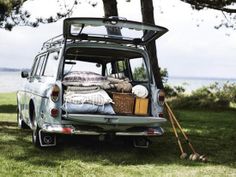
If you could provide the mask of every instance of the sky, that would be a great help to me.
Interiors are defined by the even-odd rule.
[[[196,77],[219,78],[236,78],[236,32],[231,29],[223,28],[216,30],[214,26],[219,25],[221,20],[225,18],[222,12],[211,10],[193,11],[189,5],[178,0],[154,0],[154,11],[156,24],[168,28],[169,32],[164,35],[156,41],[159,64],[161,68],[167,68],[169,76]],[[35,55],[39,52],[43,42],[52,37],[62,33],[62,20],[52,24],[45,24],[41,25],[37,28],[27,27],[16,27],[10,32],[0,28],[0,67],[21,68],[30,68],[34,59]],[[37,17],[47,17],[51,15],[55,15],[55,11],[65,7],[59,7],[55,0],[30,0],[25,3],[24,8],[31,12],[32,18]],[[128,3],[124,0],[118,0],[118,6],[119,16],[131,20],[142,21],[139,0],[132,0]],[[104,15],[102,4],[100,0],[95,8],[90,5],[88,0],[84,0],[82,4],[78,5],[75,9],[71,17],[103,17]],[[89,2],[98,2],[92,1]]]

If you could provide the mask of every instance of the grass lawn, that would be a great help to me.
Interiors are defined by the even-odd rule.
[[[36,177],[53,176],[127,176],[200,176],[220,176],[236,176],[236,111],[202,111],[174,110],[176,116],[180,121],[185,130],[189,135],[195,148],[199,153],[208,155],[209,163],[194,162],[187,160],[179,160],[178,145],[168,122],[165,126],[166,134],[162,137],[154,139],[152,144],[149,149],[135,149],[121,141],[113,142],[99,142],[92,139],[87,139],[75,137],[63,137],[58,147],[43,149],[44,150],[36,149],[31,142],[31,134],[30,130],[21,130],[17,129],[15,109],[16,105],[15,96],[15,93],[8,94],[0,94],[0,176],[6,177],[7,176],[32,176]],[[190,152],[185,143],[184,147],[189,154]]]

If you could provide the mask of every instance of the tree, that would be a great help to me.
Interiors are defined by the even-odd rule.
[[[103,0],[104,13],[106,18],[110,17],[111,16],[118,16],[117,1],[115,0]]]
[[[11,30],[13,26],[8,23],[7,24],[7,19],[11,17],[12,17],[13,12],[15,15],[20,13],[20,9],[22,5],[26,0],[0,0],[0,28],[4,28],[3,27],[6,29]]]
[[[152,71],[154,75],[155,82],[157,86],[157,87],[163,89],[163,84],[160,72],[160,68],[158,62],[157,56],[156,47],[155,41],[152,41],[146,46],[149,53],[151,66],[152,66]],[[141,0],[141,4],[142,20],[144,23],[155,24],[154,16],[153,11],[154,11],[153,6],[152,0]]]
[[[236,13],[236,9],[234,9],[226,6],[233,5],[235,5],[236,1],[234,0],[180,0],[182,1],[186,3],[187,3],[191,4],[193,9],[200,10],[204,8],[208,8],[218,10],[229,13]]]
[[[147,79],[146,69],[145,68],[145,67],[143,62],[142,65],[140,67],[136,67],[134,70],[133,75],[134,80],[139,81],[146,81]]]
[[[57,21],[68,16],[72,13],[74,6],[78,4],[78,1],[76,0],[73,1],[72,7],[68,8],[64,3],[64,6],[60,0],[57,0],[59,4],[64,7],[64,8],[63,12],[57,12],[55,17],[42,18],[38,18],[36,19],[32,22],[29,20],[30,16],[31,16],[29,12],[25,10],[22,10],[23,3],[27,1],[28,0],[0,0],[0,28],[4,28],[7,30],[11,31],[14,26],[25,26],[38,27],[40,23],[43,24],[52,23]]]

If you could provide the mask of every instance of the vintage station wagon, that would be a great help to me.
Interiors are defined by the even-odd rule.
[[[63,29],[63,34],[46,41],[43,45],[39,54],[35,57],[32,68],[30,72],[22,71],[21,75],[25,79],[25,83],[17,93],[18,114],[17,118],[19,128],[26,128],[28,127],[32,129],[32,142],[37,147],[41,147],[56,146],[58,134],[74,134],[88,136],[96,136],[101,140],[105,139],[107,135],[131,137],[136,147],[148,147],[149,142],[147,137],[153,137],[162,135],[165,131],[159,126],[167,120],[163,116],[164,92],[156,86],[149,57],[145,45],[151,41],[158,38],[168,31],[166,28],[158,26],[145,24],[138,22],[130,21],[113,17],[114,18],[68,18],[64,20]]]

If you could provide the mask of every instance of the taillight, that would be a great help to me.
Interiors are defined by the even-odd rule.
[[[165,98],[165,94],[164,90],[160,89],[158,95],[158,102],[160,105],[164,105]]]
[[[62,132],[65,134],[71,134],[73,131],[73,129],[68,127],[69,128],[66,127],[64,128],[62,128]]]
[[[52,108],[51,111],[51,116],[53,117],[57,117],[59,113],[59,110],[56,108]]]
[[[57,85],[55,85],[52,87],[51,96],[51,100],[54,102],[58,101],[59,97],[60,89]]]
[[[163,113],[159,113],[158,116],[160,117],[164,117],[164,114]]]
[[[154,135],[155,131],[156,130],[152,128],[148,128],[147,133],[149,135]]]

